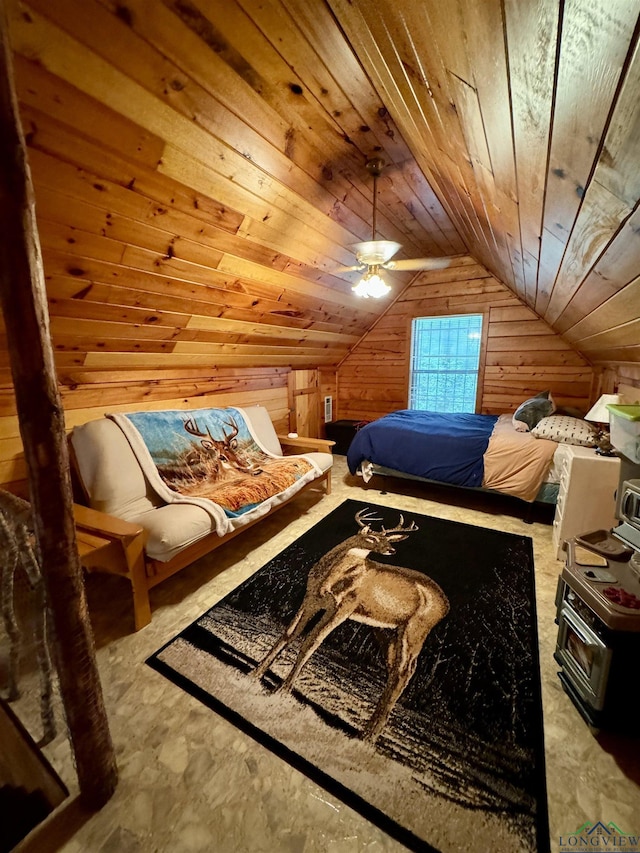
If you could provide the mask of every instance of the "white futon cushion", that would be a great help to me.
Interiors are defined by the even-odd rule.
[[[130,445],[119,426],[108,418],[101,418],[74,428],[70,438],[82,482],[89,497],[91,508],[128,520],[134,515],[151,509],[164,503],[150,487],[134,454]]]
[[[150,558],[165,562],[169,560],[182,550],[215,530],[211,515],[200,507],[186,504],[171,504],[158,507],[127,518],[127,520],[142,525],[148,533],[148,537],[145,548],[147,554]]]
[[[254,438],[269,452],[277,456],[282,456],[282,449],[270,416],[268,411],[265,407],[259,406],[250,406],[239,410],[244,413],[249,426],[253,433]]]

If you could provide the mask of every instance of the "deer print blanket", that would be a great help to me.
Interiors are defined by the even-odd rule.
[[[318,475],[319,470],[312,460],[304,456],[282,457],[274,456],[262,446],[240,408],[187,410],[172,410],[108,415],[124,432],[149,482],[161,499],[168,503],[188,503],[202,507],[211,515],[217,533],[221,536],[247,522],[267,513],[272,506],[285,500]]]

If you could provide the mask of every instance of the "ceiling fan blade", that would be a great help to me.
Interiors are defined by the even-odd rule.
[[[362,271],[366,269],[366,264],[356,264],[358,265],[338,267],[330,271],[334,274],[355,271]]]
[[[442,269],[448,267],[450,263],[450,259],[445,257],[438,257],[436,258],[423,258],[392,261],[383,264],[385,269],[401,271],[406,270],[427,270]]]
[[[370,265],[382,265],[389,261],[397,252],[401,248],[401,244],[392,241],[380,240],[373,240],[354,244],[352,247],[356,254],[357,259],[363,264]]]

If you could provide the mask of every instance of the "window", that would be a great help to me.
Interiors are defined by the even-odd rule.
[[[468,315],[415,318],[412,323],[410,375],[409,382],[409,407],[424,411],[449,412],[474,412],[476,407],[476,396],[482,334],[483,315],[469,314]]]

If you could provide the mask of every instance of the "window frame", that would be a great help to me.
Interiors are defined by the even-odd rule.
[[[411,368],[413,345],[413,321],[419,319],[434,319],[442,317],[455,317],[473,314],[482,316],[482,326],[477,381],[475,405],[474,413],[482,413],[483,409],[485,372],[486,364],[489,323],[489,312],[483,309],[479,310],[475,307],[467,309],[434,311],[428,314],[416,314],[409,317],[407,325],[406,375],[405,390],[406,409],[410,404]]]

